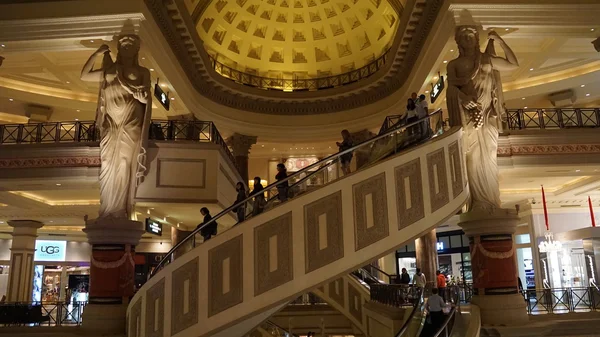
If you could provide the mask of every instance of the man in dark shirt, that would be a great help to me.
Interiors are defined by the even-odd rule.
[[[216,221],[212,221],[211,223],[204,227],[200,230],[200,234],[203,236],[204,240],[205,241],[209,240],[212,236],[216,236],[217,234],[217,223]],[[201,213],[204,217],[204,221],[196,227],[199,228],[203,226],[213,219],[211,215],[207,207],[202,207],[200,211]]]
[[[406,268],[402,268],[402,270],[401,274],[399,278],[399,283],[405,285],[409,285],[410,283],[410,276],[408,273]]]

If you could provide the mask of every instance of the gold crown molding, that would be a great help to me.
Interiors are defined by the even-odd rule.
[[[314,92],[291,92],[279,93],[242,86],[223,78],[210,68],[208,57],[195,30],[188,28],[194,24],[180,2],[169,0],[145,0],[147,6],[180,64],[186,71],[197,92],[214,102],[232,108],[266,114],[291,115],[307,115],[329,113],[359,108],[379,101],[391,95],[401,88],[417,59],[433,24],[444,2],[443,0],[416,0],[411,8],[406,8],[400,24],[403,32],[397,34],[390,53],[390,60],[379,76],[373,75],[376,84],[367,80],[339,88],[335,88]]]

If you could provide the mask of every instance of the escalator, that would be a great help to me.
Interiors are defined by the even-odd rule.
[[[457,212],[467,200],[467,191],[464,160],[460,150],[462,131],[458,128],[447,130],[431,130],[427,139],[408,145],[400,143],[401,135],[420,122],[393,128],[346,151],[332,155],[288,177],[293,183],[289,190],[299,190],[285,203],[276,203],[276,183],[266,187],[267,207],[265,211],[250,218],[204,243],[195,239],[199,229],[173,248],[155,271],[150,279],[135,295],[128,308],[128,337],[162,335],[166,331],[178,336],[241,336],[249,332],[294,298],[361,267],[435,227]],[[388,153],[347,176],[342,176],[339,167],[340,156],[352,152],[367,152],[380,151],[379,147],[387,137]],[[360,312],[362,303],[354,292],[346,289],[340,294],[346,301],[353,300],[356,312]],[[254,195],[231,207],[214,217],[215,221],[240,206],[250,204]],[[300,190],[316,177],[322,178],[317,188]],[[173,252],[189,245],[189,251],[174,258]],[[426,119],[440,118],[441,112],[436,112]],[[364,320],[364,315],[356,314],[357,319]]]

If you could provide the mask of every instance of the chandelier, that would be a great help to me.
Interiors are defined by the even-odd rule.
[[[539,245],[539,252],[544,253],[557,252],[562,250],[562,245],[560,241],[555,241],[553,237],[553,233],[549,231],[548,230],[545,234],[545,236],[546,240],[541,242]]]

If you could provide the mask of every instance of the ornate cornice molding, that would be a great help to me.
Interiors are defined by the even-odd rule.
[[[34,168],[72,167],[100,167],[101,162],[99,156],[97,157],[73,157],[51,158],[16,158],[0,159],[0,169],[11,169]]]
[[[405,82],[423,47],[426,39],[443,4],[444,0],[416,0],[411,8],[406,8],[407,14],[402,16],[402,22],[391,49],[388,62],[380,75],[373,75],[373,81],[367,80],[339,88],[334,88],[316,92],[283,93],[275,93],[259,89],[242,86],[222,77],[211,69],[208,57],[194,28],[193,23],[182,2],[169,0],[145,0],[148,8],[180,64],[185,70],[198,93],[216,103],[231,108],[265,114],[290,115],[311,115],[335,112],[359,108],[379,101],[398,91]]]
[[[550,145],[524,145],[502,146],[498,147],[498,156],[505,157],[520,155],[552,155],[575,154],[600,154],[600,144],[566,144],[562,145],[552,144]]]

